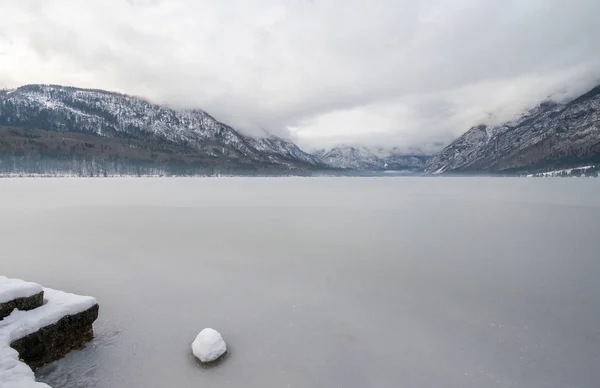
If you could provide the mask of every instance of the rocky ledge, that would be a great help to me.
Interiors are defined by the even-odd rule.
[[[10,279],[0,276],[0,310],[5,311],[12,307],[8,314],[0,318],[0,384],[1,388],[20,387],[49,388],[46,384],[35,382],[33,370],[47,363],[57,360],[72,350],[82,346],[93,338],[93,322],[97,319],[99,306],[94,298],[66,293],[16,279]]]
[[[43,292],[27,297],[18,298],[5,303],[0,303],[0,320],[10,315],[13,310],[17,310],[26,311],[34,309],[43,305]]]
[[[86,310],[73,315],[68,315],[60,319],[57,323],[44,327],[33,333],[12,342],[11,347],[16,350],[19,354],[20,359],[34,369],[61,358],[66,355],[70,351],[81,347],[93,339],[93,329],[92,324],[97,319],[98,315],[99,306],[96,304]]]
[[[10,315],[12,311],[16,309],[24,311],[31,310],[43,305],[43,290],[41,286],[35,283],[27,282],[17,279],[11,279],[1,276],[0,277],[0,320],[1,320]]]

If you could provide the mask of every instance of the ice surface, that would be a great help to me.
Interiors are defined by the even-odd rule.
[[[12,342],[35,332],[44,327],[55,323],[67,315],[73,315],[85,311],[97,303],[95,298],[87,296],[80,296],[43,287],[45,305],[33,310],[27,311],[14,310],[10,315],[0,322],[0,387],[5,388],[35,388],[50,387],[45,384],[35,382],[34,373],[27,365],[19,361],[19,356],[17,351],[9,346]]]
[[[15,299],[29,297],[37,294],[42,292],[42,288],[39,284],[28,282],[18,279],[14,279],[8,278],[4,276],[0,276],[0,303],[5,303],[11,301]]]
[[[103,388],[296,387],[349,387],[532,388],[599,387],[600,346],[592,338],[600,326],[598,234],[600,227],[600,179],[410,178],[321,178],[33,179],[0,179],[3,255],[0,266],[4,272],[29,274],[30,280],[52,284],[82,284],[105,308],[97,322],[94,344],[36,372],[37,379],[57,388]],[[205,326],[219,330],[227,344],[226,360],[211,369],[197,367],[190,343]]]
[[[202,362],[211,362],[216,360],[226,352],[227,348],[224,340],[219,332],[211,328],[204,328],[198,335],[192,344],[192,351],[195,357],[196,357]]]

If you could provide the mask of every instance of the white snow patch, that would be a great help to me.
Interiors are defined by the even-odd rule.
[[[591,165],[589,166],[577,167],[566,169],[556,170],[543,172],[539,173],[531,174],[526,175],[526,177],[532,177],[536,176],[541,177],[554,177],[559,175],[563,173],[570,174],[575,170],[581,170],[581,172],[585,172],[589,169],[596,167],[595,165]]]
[[[216,360],[224,354],[227,350],[226,344],[219,332],[211,328],[204,328],[198,335],[192,344],[192,351],[195,357],[196,357],[202,362],[211,362]]]
[[[437,175],[443,173],[447,167],[447,165],[443,165],[443,166],[436,170],[431,174],[433,174]]]
[[[20,298],[24,298],[32,296],[42,292],[42,288],[39,284],[28,282],[18,279],[14,279],[8,278],[4,276],[0,276],[0,303],[4,303]]]
[[[43,287],[44,295],[44,306],[28,311],[15,310],[7,317],[0,321],[0,387],[5,388],[50,388],[46,384],[35,382],[34,372],[25,364],[21,362],[17,351],[10,347],[11,343],[18,339],[22,338],[39,330],[43,327],[56,323],[62,318],[68,315],[73,315],[84,311],[98,303],[94,297],[76,295]]]

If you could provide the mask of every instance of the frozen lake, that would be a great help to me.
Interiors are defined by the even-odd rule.
[[[475,388],[490,387],[598,387],[600,376],[600,179],[404,178],[326,178],[98,179],[0,179],[1,273],[71,292],[95,296],[101,305],[95,340],[82,350],[40,370],[37,376],[54,387],[425,387]],[[210,369],[196,365],[189,345],[204,326],[220,330],[230,350],[225,361]]]

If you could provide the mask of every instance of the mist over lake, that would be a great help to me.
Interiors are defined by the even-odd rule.
[[[0,179],[1,274],[96,298],[101,308],[92,343],[37,371],[37,378],[55,388],[68,387],[456,387],[596,387],[600,379],[600,179],[424,178],[384,177],[380,178],[192,178],[170,179],[130,178]],[[224,360],[211,368],[197,365],[189,345],[205,326],[220,330],[230,350]]]

